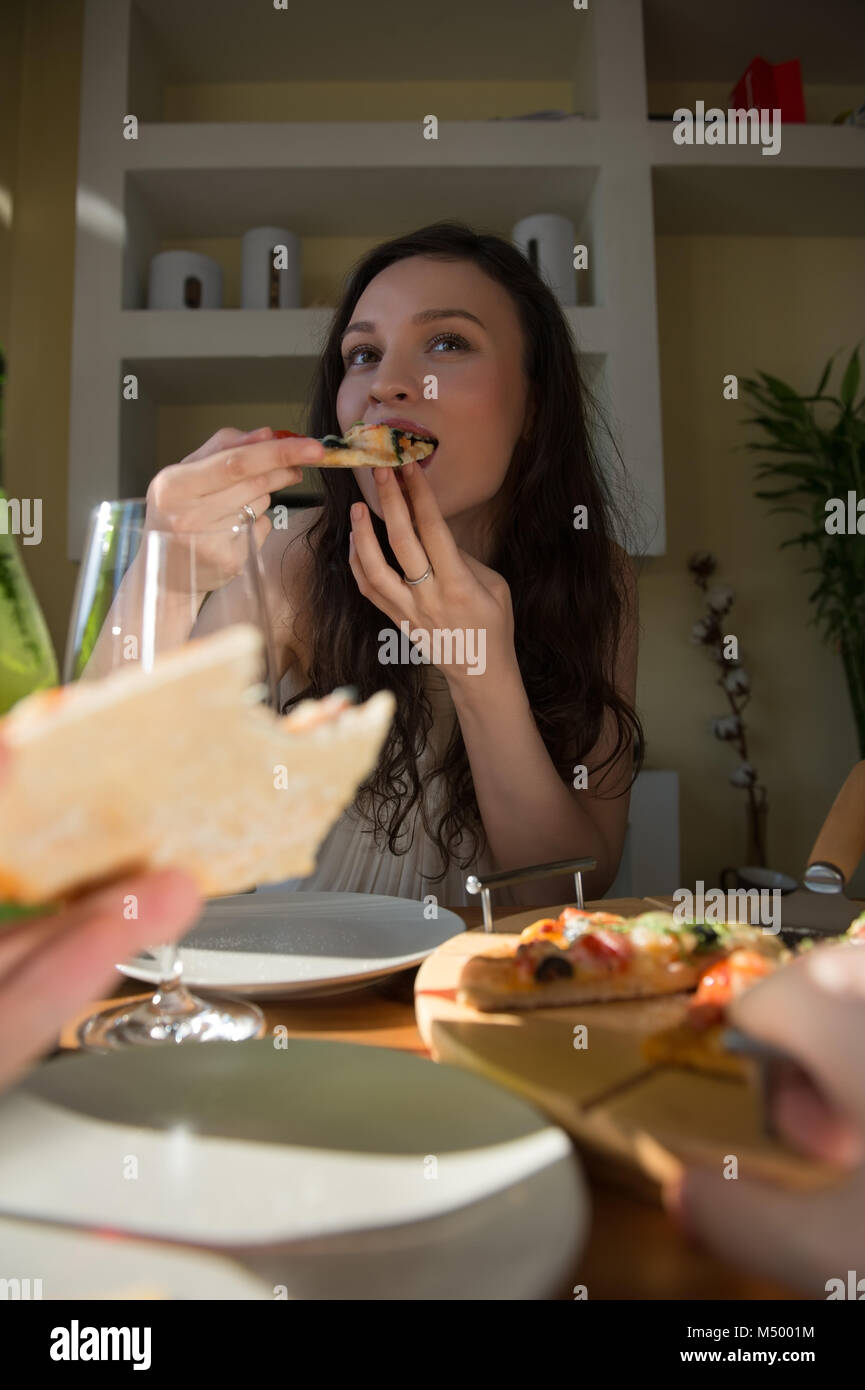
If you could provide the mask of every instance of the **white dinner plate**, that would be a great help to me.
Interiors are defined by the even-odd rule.
[[[46,1062],[0,1100],[0,1216],[19,1222],[47,1221],[89,1232],[192,1246],[235,1261],[278,1297],[324,1299],[544,1299],[563,1292],[587,1233],[588,1203],[578,1161],[567,1135],[527,1102],[482,1077],[389,1048],[302,1039],[281,1047],[266,1041],[72,1055]],[[12,1241],[3,1248],[3,1277],[40,1274]],[[119,1260],[111,1281],[128,1285],[128,1265]],[[103,1292],[107,1267],[98,1272]]]
[[[423,902],[379,895],[270,890],[209,901],[198,924],[182,939],[181,954],[184,982],[191,988],[252,998],[317,996],[362,987],[374,980],[420,963],[446,940],[466,930],[458,915],[440,907],[435,918],[425,917]],[[158,978],[153,957],[144,952],[118,965],[125,975],[154,984]]]
[[[0,1218],[0,1249],[5,1278],[19,1280],[14,1296],[29,1299],[57,1300],[86,1299],[273,1300],[272,1288],[230,1259],[195,1249],[115,1235],[107,1235],[35,1222]]]

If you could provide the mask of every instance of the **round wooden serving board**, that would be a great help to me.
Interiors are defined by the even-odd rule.
[[[737,1158],[739,1175],[766,1176],[800,1188],[820,1186],[838,1176],[832,1167],[804,1159],[765,1134],[757,1077],[748,1082],[706,1075],[680,1068],[650,1066],[642,1059],[640,1044],[646,1034],[679,1022],[687,1007],[688,994],[641,1000],[488,1014],[456,1002],[462,964],[472,955],[512,950],[519,938],[516,934],[473,932],[463,933],[445,942],[420,966],[415,985],[416,1016],[421,1036],[435,1059],[477,1071],[534,1101],[577,1140],[589,1170],[657,1200],[661,1184],[675,1173],[684,1159],[730,1168],[729,1155]],[[578,1025],[586,1026],[585,1047],[576,1047]]]

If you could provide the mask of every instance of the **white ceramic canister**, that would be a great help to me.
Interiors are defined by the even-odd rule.
[[[242,307],[247,309],[296,308],[301,306],[301,242],[298,236],[287,229],[275,227],[259,227],[247,231],[242,238],[242,273],[241,296]]]
[[[524,218],[513,227],[511,239],[551,288],[562,305],[576,305],[576,272],[573,264],[576,235],[574,224],[564,216],[553,214],[536,214]]]
[[[186,308],[217,309],[223,306],[223,273],[220,264],[210,257],[186,250],[173,250],[159,253],[151,260],[149,273],[148,304],[149,309],[177,310]]]

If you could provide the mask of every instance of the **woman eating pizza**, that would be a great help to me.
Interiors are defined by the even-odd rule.
[[[587,898],[601,897],[615,879],[625,836],[631,784],[640,766],[642,730],[634,709],[637,651],[637,597],[632,563],[613,535],[626,536],[623,509],[597,458],[590,429],[591,404],[559,303],[522,255],[505,240],[444,222],[377,246],[353,270],[318,366],[305,437],[278,438],[269,427],[249,433],[222,429],[196,453],[157,474],[148,490],[148,525],[187,530],[249,508],[255,513],[285,706],[351,683],[362,700],[381,687],[394,691],[398,711],[378,768],[322,845],[315,873],[293,886],[465,903],[465,875],[587,856],[598,866],[583,878]],[[287,527],[274,527],[264,514],[273,491],[301,481],[301,466],[323,459],[321,436],[343,434],[361,421],[434,441],[433,452],[397,467],[324,467],[322,505],[290,513]],[[497,904],[557,903],[570,892],[564,876],[497,892]],[[216,625],[232,577],[217,577],[191,635],[202,635]]]

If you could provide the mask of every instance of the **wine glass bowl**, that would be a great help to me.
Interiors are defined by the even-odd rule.
[[[205,529],[159,529],[147,523],[147,499],[140,498],[101,503],[93,509],[71,614],[64,666],[64,682],[93,679],[124,669],[152,670],[159,657],[198,636],[239,623],[253,624],[262,637],[260,672],[247,697],[277,707],[277,675],[261,564],[251,511],[224,518]],[[264,1016],[254,1003],[222,997],[211,1003],[192,994],[183,986],[180,947],[171,944],[150,948],[159,970],[159,985],[149,1000],[96,1013],[78,1031],[82,1046],[104,1049],[133,1045],[155,1045],[244,1039],[262,1035]]]

